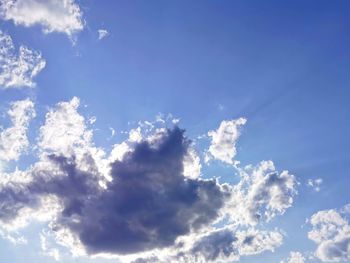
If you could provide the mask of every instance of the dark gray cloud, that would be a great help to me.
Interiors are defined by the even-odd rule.
[[[113,180],[107,184],[107,188],[103,189],[98,186],[98,178],[94,172],[84,172],[79,170],[75,159],[52,155],[50,159],[65,176],[56,176],[47,171],[35,174],[31,183],[23,186],[8,186],[0,188],[0,207],[7,208],[0,213],[0,220],[7,220],[17,215],[21,207],[28,206],[33,207],[38,206],[39,198],[44,195],[56,195],[63,204],[63,210],[56,220],[55,227],[62,227],[70,229],[80,240],[90,254],[104,252],[122,254],[127,254],[171,246],[177,237],[187,234],[213,222],[218,216],[218,211],[224,205],[225,199],[229,194],[214,180],[188,179],[183,176],[183,159],[187,152],[190,143],[184,136],[184,131],[176,127],[171,130],[167,130],[155,145],[146,141],[136,144],[134,150],[124,156],[123,160],[111,163],[111,176]]]

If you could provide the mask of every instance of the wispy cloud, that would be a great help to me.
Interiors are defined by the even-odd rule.
[[[36,85],[33,79],[45,66],[46,62],[42,57],[40,52],[32,50],[22,45],[19,47],[19,51],[17,53],[15,48],[11,37],[0,30],[0,87],[5,88],[33,87]]]
[[[305,258],[302,254],[302,253],[294,251],[292,251],[291,250],[290,255],[286,260],[283,260],[279,263],[304,263],[306,259]]]
[[[0,160],[7,161],[14,160],[18,160],[21,154],[28,148],[29,142],[27,136],[27,131],[30,120],[35,116],[34,103],[28,99],[24,100],[11,103],[11,108],[7,112],[11,122],[11,126],[5,129],[0,129]]]
[[[319,192],[321,190],[321,186],[323,182],[323,179],[321,178],[318,178],[314,179],[308,179],[307,184],[307,186],[313,189],[314,191]]]
[[[108,36],[109,34],[109,32],[105,29],[99,29],[98,32],[98,39],[100,40]]]

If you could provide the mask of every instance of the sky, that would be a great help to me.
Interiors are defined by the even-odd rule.
[[[349,193],[350,133],[350,64],[350,1],[273,1],[244,0],[199,1],[16,0],[0,0],[0,262],[129,263],[202,262],[285,263],[350,262],[350,197]]]

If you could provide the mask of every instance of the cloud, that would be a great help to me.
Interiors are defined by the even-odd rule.
[[[289,259],[288,257],[285,261],[283,260],[282,259],[281,263],[304,263],[306,259],[305,258],[300,252],[296,252],[292,251],[290,253]]]
[[[277,172],[272,161],[263,161],[255,167],[250,166],[240,170],[242,179],[238,184],[233,186],[231,200],[228,204],[227,210],[230,215],[230,219],[237,224],[250,225],[255,225],[262,221],[269,221],[277,215],[283,214],[287,208],[291,207],[293,201],[293,197],[296,193],[296,189],[297,183],[294,176],[287,171]]]
[[[256,229],[251,229],[238,231],[234,231],[228,228],[218,230],[214,231],[208,235],[202,237],[194,243],[192,248],[187,253],[179,254],[180,262],[230,262],[239,261],[242,256],[245,256],[259,254],[265,251],[274,251],[274,249],[282,244],[283,238],[282,234],[277,231],[260,231]]]
[[[197,153],[193,147],[189,147],[187,153],[184,157],[184,161],[183,162],[184,168],[183,172],[184,176],[193,179],[195,179],[199,177],[201,172],[201,167],[200,159]]]
[[[7,161],[14,160],[18,160],[21,154],[28,148],[29,142],[27,136],[27,131],[29,124],[30,120],[35,117],[34,103],[31,100],[27,99],[26,100],[22,100],[11,103],[11,107],[7,113],[10,118],[11,126],[5,129],[0,129],[0,160]]]
[[[109,34],[109,32],[105,29],[99,29],[98,32],[98,39],[100,40],[108,36]]]
[[[246,119],[240,118],[236,120],[226,121],[222,121],[219,127],[216,131],[209,131],[207,136],[211,137],[211,144],[207,152],[206,160],[207,162],[212,159],[216,159],[229,164],[233,164],[233,159],[236,154],[236,142],[240,135],[240,127],[246,123]]]
[[[311,216],[310,223],[312,226],[312,230],[308,233],[308,237],[318,245],[315,254],[321,261],[326,262],[333,262],[350,261],[350,226],[349,222],[344,213],[332,209],[318,212]]]
[[[46,62],[42,57],[40,52],[35,51],[21,45],[19,48],[18,54],[16,53],[14,45],[10,36],[5,34],[0,30],[0,87],[5,88],[33,87],[36,85],[33,79],[45,66]]]
[[[129,141],[132,142],[141,142],[143,138],[141,132],[141,127],[137,127],[136,129],[131,129],[129,133]]]
[[[273,251],[282,244],[283,236],[279,231],[263,231],[252,228],[238,231],[231,227],[225,227],[217,230],[213,230],[208,233],[196,236],[186,242],[182,243],[182,245],[174,255],[155,256],[148,258],[140,258],[132,263],[170,262],[191,263],[219,262],[224,263],[235,262],[240,260],[242,256],[246,256],[259,254],[265,251]]]
[[[104,253],[129,254],[173,245],[177,237],[188,234],[203,227],[217,219],[219,212],[229,194],[214,180],[199,180],[186,179],[183,175],[183,158],[187,151],[188,142],[179,128],[174,128],[163,133],[152,146],[146,141],[136,144],[132,152],[127,153],[122,160],[110,164],[112,168],[111,173],[113,180],[107,183],[106,190],[98,185],[99,177],[97,170],[92,169],[87,172],[79,169],[74,156],[70,157],[52,154],[47,157],[51,165],[42,170],[37,168],[32,171],[32,181],[27,184],[10,184],[0,189],[0,203],[3,211],[0,215],[0,219],[5,222],[21,215],[20,211],[26,207],[34,209],[41,206],[40,197],[50,195],[57,196],[62,206],[62,210],[53,224],[55,232],[67,228],[75,238],[76,236],[89,254]],[[86,155],[86,161],[91,161],[91,157]],[[68,142],[74,144],[74,139]]]
[[[321,186],[323,182],[322,178],[317,178],[315,179],[308,179],[307,184],[307,186],[313,189],[314,191],[319,192],[321,190]]]
[[[50,243],[49,242],[48,233],[43,231],[40,235],[40,239],[41,247],[43,254],[53,258],[54,260],[59,261],[60,259],[60,254],[58,249],[56,248],[52,248]]]
[[[84,22],[82,18],[82,13],[79,7],[74,0],[44,0],[46,1],[38,0],[2,0],[0,7],[0,14],[2,19],[7,20],[12,20],[17,25],[22,25],[28,27],[36,25],[40,25],[45,33],[58,32],[67,34],[70,37],[72,37],[84,28]]]
[[[241,180],[237,185],[221,184],[215,179],[204,179],[200,176],[201,170],[201,162],[192,142],[186,137],[184,131],[176,126],[166,130],[164,123],[141,125],[131,130],[127,139],[113,146],[109,155],[102,149],[95,146],[93,141],[92,122],[80,113],[80,100],[74,96],[73,100],[58,103],[47,111],[44,123],[39,129],[37,144],[38,161],[25,170],[0,175],[0,234],[5,236],[38,220],[45,223],[47,230],[41,237],[43,253],[58,258],[60,254],[59,248],[49,245],[54,243],[69,249],[73,255],[81,255],[116,256],[127,260],[139,258],[136,262],[215,262],[219,261],[226,262],[237,260],[243,256],[254,255],[268,250],[272,251],[283,243],[283,236],[279,230],[268,231],[257,228],[258,223],[268,221],[277,215],[283,214],[287,208],[292,205],[296,184],[295,178],[286,171],[278,172],[271,161],[262,162],[255,167],[249,166],[242,169],[237,165],[232,169],[239,169]]]
[[[112,173],[113,181],[107,186],[107,190],[100,195],[85,211],[84,220],[81,220],[81,224],[71,224],[71,229],[80,236],[80,239],[90,253],[111,252],[122,254],[133,253],[172,245],[178,236],[184,235],[209,223],[218,217],[218,209],[223,206],[225,195],[215,181],[193,180],[185,180],[182,174],[183,167],[182,162],[183,157],[187,150],[187,143],[181,130],[177,128],[173,130],[168,130],[163,136],[156,149],[151,148],[147,142],[139,143],[132,153],[127,154],[123,159],[112,164]],[[113,234],[110,229],[119,229]]]
[[[75,96],[70,102],[60,102],[46,114],[44,125],[40,127],[40,133],[38,145],[41,150],[59,155],[71,156],[79,152],[83,152],[92,145],[92,132],[87,129],[85,118],[77,111],[81,101]]]

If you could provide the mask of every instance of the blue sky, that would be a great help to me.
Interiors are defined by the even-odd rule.
[[[102,246],[108,256],[131,262],[140,256],[148,262],[200,262],[199,257],[210,263],[209,256],[203,252],[203,236],[215,235],[216,231],[225,231],[234,237],[231,258],[221,255],[213,258],[212,262],[349,262],[350,251],[343,247],[350,244],[349,189],[350,106],[349,101],[350,66],[349,1],[343,1],[134,1],[78,1],[0,0],[1,39],[10,38],[12,50],[0,53],[0,165],[0,175],[13,183],[0,183],[0,202],[5,212],[0,212],[0,221],[6,226],[0,229],[0,259],[6,262],[56,262],[53,252],[60,262],[116,262],[99,253]],[[137,243],[130,243],[134,252],[123,259],[116,237],[121,235],[116,229],[111,246],[93,245],[82,239],[85,228],[78,230],[62,219],[62,210],[58,211],[55,218],[38,222],[30,220],[23,226],[7,226],[10,221],[23,217],[25,209],[51,208],[52,203],[39,206],[32,203],[9,203],[9,193],[18,187],[29,187],[17,176],[28,176],[33,182],[40,168],[51,178],[56,161],[46,157],[52,154],[69,159],[84,152],[96,163],[99,177],[104,178],[111,174],[115,181],[121,176],[120,167],[138,165],[138,146],[143,143],[156,144],[157,150],[181,147],[169,139],[175,134],[174,124],[185,130],[184,137],[193,140],[181,157],[185,161],[190,152],[194,153],[190,159],[191,175],[178,175],[186,186],[190,179],[206,192],[208,179],[219,178],[216,184],[222,195],[224,182],[229,184],[231,199],[216,213],[225,215],[216,230],[212,225],[220,216],[204,219],[206,225],[198,228],[188,221],[189,230],[175,236],[159,233],[158,240],[172,239],[172,244],[150,243],[137,251]],[[52,223],[62,226],[80,241],[84,255],[75,256],[71,246],[63,245],[54,233]],[[258,241],[262,249],[236,241],[243,232]],[[190,249],[181,251],[173,244],[191,235],[197,243],[189,244]],[[34,198],[39,200],[47,192],[59,199],[66,200],[57,191],[28,192]],[[158,171],[167,160],[150,161],[142,151],[143,161]],[[115,145],[125,142],[130,151],[120,160],[110,152],[125,153]],[[273,162],[274,166],[255,176],[253,172],[264,166],[263,160]],[[241,219],[250,213],[262,213],[258,222]],[[217,238],[204,240],[213,250],[221,248]],[[20,47],[33,51],[21,65]],[[154,133],[165,127],[171,129],[159,131],[165,142],[152,141]],[[240,202],[253,202],[250,212],[236,204]],[[11,122],[11,108],[14,116],[29,118],[23,121]],[[188,208],[194,219],[199,213],[194,204]],[[139,206],[132,196],[124,199],[131,206]],[[18,244],[11,237],[22,237],[28,241],[24,244]],[[40,236],[50,237],[50,246],[45,247]],[[108,189],[121,189],[119,185],[106,181]],[[83,160],[76,156],[75,164],[81,171]],[[89,214],[93,206],[80,215],[83,222]],[[271,238],[271,233],[284,237],[282,242]],[[147,183],[136,183],[136,189],[146,189]],[[276,183],[266,183],[272,174],[276,176]],[[164,184],[164,192],[172,191],[172,185]],[[99,39],[100,29],[106,30],[107,34]],[[161,255],[158,259],[150,258],[152,252]],[[150,177],[150,185],[157,184],[157,179]],[[134,140],[130,135],[130,130],[137,131]],[[256,188],[262,191],[253,199]],[[180,251],[189,257],[180,259]],[[173,225],[165,219],[159,218],[165,224]],[[60,173],[70,175],[63,167]],[[283,170],[289,171],[284,178]],[[135,211],[134,220],[139,220]]]

